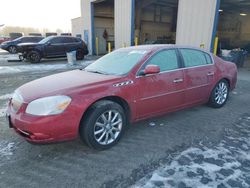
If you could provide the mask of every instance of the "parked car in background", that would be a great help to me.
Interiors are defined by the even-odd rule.
[[[79,136],[90,146],[96,149],[107,149],[115,145],[119,140],[130,123],[201,104],[207,103],[214,108],[219,108],[225,105],[229,96],[229,92],[235,88],[237,77],[237,68],[234,63],[226,62],[210,53],[199,49],[173,45],[147,45],[120,49],[101,58],[87,67],[83,70],[76,70],[54,75],[33,81],[22,86],[16,90],[8,105],[7,115],[10,127],[27,140],[36,143],[44,143],[74,139]]]
[[[78,60],[82,60],[88,53],[87,45],[79,38],[66,36],[50,36],[35,44],[33,43],[27,43],[19,44],[18,47],[18,52],[22,54],[23,58],[24,58],[33,63],[38,63],[43,58],[49,58],[66,57],[66,52],[76,51],[76,59]]]
[[[11,32],[13,33],[9,33],[9,35],[12,41],[13,40],[17,38],[23,37],[23,33],[18,33],[20,32],[15,33],[17,32]]]
[[[6,42],[12,40],[8,37],[2,36],[0,36],[0,44],[4,42]]]
[[[26,37],[21,37],[11,41],[3,42],[0,46],[0,48],[7,51],[12,54],[18,53],[17,52],[17,45],[21,43],[36,43],[42,40],[43,39],[45,38],[43,37],[33,36],[30,36]]]

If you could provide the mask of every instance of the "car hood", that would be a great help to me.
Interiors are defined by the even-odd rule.
[[[105,75],[94,73],[88,72],[81,70],[73,70],[75,71],[64,72],[66,73],[61,73],[45,77],[25,84],[19,88],[18,87],[18,92],[20,93],[23,98],[24,102],[28,103],[36,99],[43,97],[57,95],[69,95],[69,94],[74,92],[74,90],[81,88],[82,90],[87,87],[99,84],[105,83],[108,81],[114,80],[114,81],[120,78],[121,77],[109,75]]]
[[[2,42],[1,45],[7,45],[11,43],[11,41],[5,41],[7,42]]]

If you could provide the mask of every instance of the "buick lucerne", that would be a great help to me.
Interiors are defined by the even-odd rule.
[[[229,96],[229,92],[234,89],[237,81],[237,69],[234,63],[227,62],[212,54],[201,49],[174,45],[147,45],[134,47],[122,48],[104,56],[82,70],[77,70],[61,73],[46,77],[27,83],[16,90],[8,105],[7,114],[10,126],[20,135],[30,142],[37,143],[45,143],[75,139],[79,136],[87,145],[96,149],[107,149],[115,145],[120,139],[129,124],[142,120],[193,106],[207,103],[210,107],[219,108],[225,105]]]

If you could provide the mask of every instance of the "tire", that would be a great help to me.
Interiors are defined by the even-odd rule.
[[[214,108],[219,108],[223,107],[226,103],[228,99],[229,95],[229,85],[227,81],[223,79],[224,80],[219,81],[214,88],[211,94],[208,105]]]
[[[35,51],[32,51],[28,53],[27,58],[31,63],[39,63],[41,59],[41,56],[39,52]]]
[[[10,46],[8,49],[9,53],[14,54],[18,53],[17,52],[17,47],[15,46]]]
[[[83,60],[84,58],[84,54],[83,50],[77,50],[76,55],[76,60]]]
[[[126,117],[123,108],[118,104],[114,102],[108,100],[104,100],[96,103],[91,107],[85,115],[85,117],[81,123],[79,133],[80,131],[80,137],[88,146],[97,150],[103,150],[108,149],[116,145],[122,136],[125,130],[126,124]]]

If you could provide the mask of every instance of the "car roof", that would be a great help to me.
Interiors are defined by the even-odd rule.
[[[211,53],[208,51],[204,50],[204,49],[191,46],[186,45],[182,45],[168,44],[153,44],[149,45],[145,45],[133,46],[125,48],[121,48],[123,49],[130,50],[142,50],[151,51],[151,52],[153,51],[157,51],[162,49],[179,48],[184,48],[197,50],[202,51],[207,53]]]
[[[76,38],[78,37],[66,36],[61,35],[59,36],[49,36],[47,37],[54,38],[63,38],[61,37],[66,38]]]

